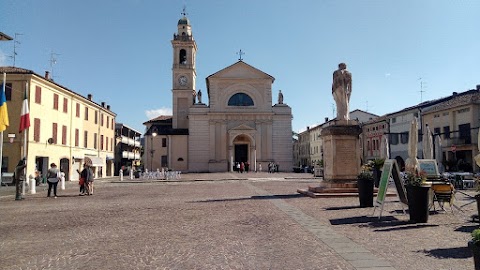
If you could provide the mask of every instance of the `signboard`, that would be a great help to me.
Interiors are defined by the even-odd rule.
[[[388,159],[390,160],[385,160],[379,185],[378,190],[375,208],[379,206],[381,206],[380,214],[379,219],[382,213],[390,177],[392,177],[394,181],[397,193],[401,203],[408,204],[404,185],[402,180],[400,176],[400,172],[398,168],[398,165],[395,159]],[[374,208],[374,214],[375,210]]]
[[[427,178],[437,178],[440,176],[436,160],[434,159],[420,159],[418,160],[419,164],[419,167],[420,171],[424,171],[427,175]]]

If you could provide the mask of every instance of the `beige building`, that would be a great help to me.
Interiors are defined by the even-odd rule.
[[[276,163],[281,171],[292,171],[292,130],[291,123],[292,117],[291,108],[283,102],[283,98],[278,97],[278,102],[272,106],[272,91],[273,77],[241,60],[211,75],[206,78],[208,105],[201,101],[201,91],[196,91],[196,56],[197,46],[193,36],[189,20],[185,17],[178,21],[177,32],[172,40],[173,54],[172,82],[173,104],[173,114],[171,119],[151,120],[145,123],[147,130],[145,138],[146,151],[145,166],[149,167],[148,156],[150,151],[152,159],[150,169],[156,170],[164,165],[170,169],[194,172],[219,172],[230,171],[237,162],[249,163],[250,170],[255,170],[260,163],[264,169],[270,161]]]
[[[478,135],[480,123],[480,85],[475,89],[460,93],[456,93],[440,102],[423,109],[421,114],[422,118],[422,130],[425,132],[428,125],[436,140],[435,151],[441,151],[437,157],[441,157],[438,163],[443,163],[447,171],[461,171],[478,172],[479,168],[474,161],[474,157],[479,154],[478,147]],[[441,147],[437,146],[439,142],[437,137],[440,137]]]
[[[2,172],[12,172],[18,162],[24,155],[24,134],[26,133],[27,176],[34,175],[37,169],[44,176],[51,163],[55,163],[66,175],[66,180],[78,180],[77,169],[81,169],[86,159],[91,159],[96,177],[104,177],[113,175],[115,113],[103,102],[99,104],[92,101],[92,94],[86,98],[51,80],[47,71],[44,78],[30,70],[13,67],[0,67],[0,73],[7,72],[7,102],[10,124],[4,133]],[[30,113],[30,128],[19,135],[20,114],[26,88]],[[9,142],[9,137],[14,137],[13,142]]]

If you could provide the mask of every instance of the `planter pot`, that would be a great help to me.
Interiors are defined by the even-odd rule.
[[[428,221],[429,211],[429,194],[430,186],[406,186],[408,204],[409,208],[410,221],[416,223],[425,223]]]
[[[475,270],[480,270],[480,246],[476,244],[472,241],[469,241],[468,244],[469,248],[473,251],[472,252],[474,260]]]
[[[373,191],[374,183],[375,182],[370,179],[357,179],[358,193],[359,195],[360,207],[373,207]]]
[[[480,217],[480,195],[476,195],[473,197],[475,197],[477,204],[477,212],[479,219]]]
[[[374,186],[378,188],[379,186],[380,179],[381,177],[382,171],[377,169],[374,169],[373,172],[374,182]]]

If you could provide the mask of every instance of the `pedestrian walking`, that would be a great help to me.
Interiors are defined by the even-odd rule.
[[[16,193],[15,200],[23,200],[24,198],[21,193],[23,182],[26,179],[24,169],[26,166],[26,162],[25,158],[21,160],[20,160],[17,165],[14,172],[14,178],[16,186]]]
[[[54,198],[57,198],[57,186],[60,179],[59,169],[57,167],[55,163],[51,163],[50,165],[51,167],[52,168],[48,169],[47,176],[48,190],[47,197],[50,197],[53,188]]]
[[[241,162],[240,165],[240,173],[243,173],[244,169],[244,162]]]
[[[80,175],[79,182],[80,189],[79,190],[79,196],[84,196],[86,193],[86,187],[85,189],[86,184],[86,180],[88,172],[87,169],[87,164],[84,164],[84,168],[81,172],[77,169],[78,174]]]
[[[93,195],[93,187],[94,177],[93,172],[90,166],[87,165],[86,168],[87,172],[87,176],[85,181],[86,183],[87,196],[88,195]]]

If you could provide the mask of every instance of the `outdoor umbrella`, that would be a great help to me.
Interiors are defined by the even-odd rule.
[[[433,142],[432,137],[429,126],[427,124],[426,129],[426,130],[423,135],[423,158],[426,159],[433,159]]]
[[[411,123],[409,135],[408,146],[408,156],[409,156],[406,161],[406,167],[413,170],[416,170],[418,166],[417,152],[418,132],[418,127],[417,120],[418,119],[414,118]]]
[[[436,149],[435,154],[438,167],[440,173],[444,172],[444,169],[442,161],[443,161],[442,144],[442,140],[439,134],[436,137],[435,135],[436,144],[435,142]]]
[[[383,159],[390,159],[389,152],[389,148],[388,139],[387,135],[383,135],[381,141],[380,153],[380,157]]]

